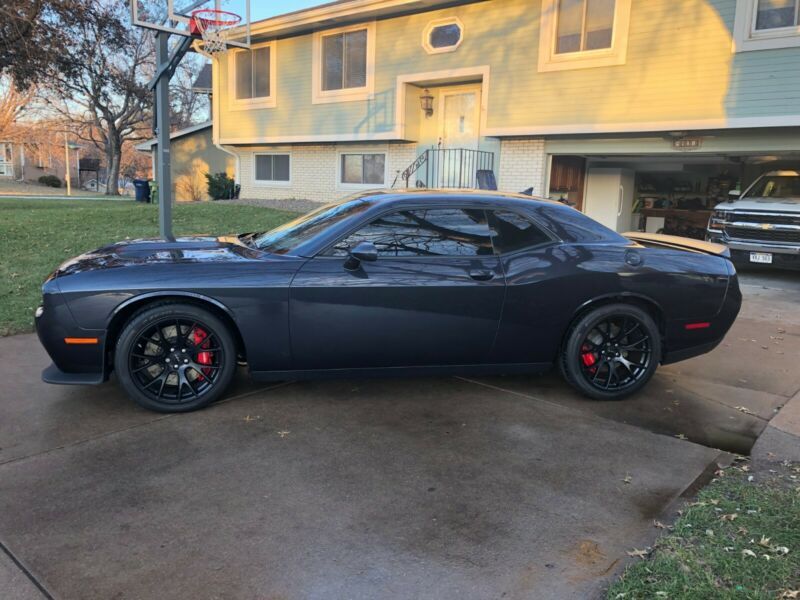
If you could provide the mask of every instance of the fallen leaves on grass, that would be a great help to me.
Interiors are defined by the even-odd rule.
[[[735,520],[739,516],[738,513],[727,513],[729,514],[724,514],[720,516],[720,520],[723,521],[729,521],[731,522]]]

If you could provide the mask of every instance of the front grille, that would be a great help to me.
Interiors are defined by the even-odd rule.
[[[800,215],[783,215],[752,213],[746,213],[734,211],[726,215],[726,221],[731,222],[735,221],[761,224],[764,223],[786,225],[800,225]]]
[[[764,241],[771,242],[800,243],[800,231],[772,230],[754,229],[728,226],[724,230],[730,238],[735,239]]]

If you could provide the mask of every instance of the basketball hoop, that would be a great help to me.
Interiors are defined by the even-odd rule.
[[[202,37],[205,52],[213,55],[227,50],[227,30],[241,23],[241,17],[234,13],[216,9],[198,9],[192,11],[189,26],[190,35]]]

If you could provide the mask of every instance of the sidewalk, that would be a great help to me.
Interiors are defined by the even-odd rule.
[[[769,423],[757,441],[752,450],[752,457],[755,462],[766,461],[785,460],[800,462],[800,391],[786,403]]]

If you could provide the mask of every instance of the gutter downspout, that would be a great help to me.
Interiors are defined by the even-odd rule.
[[[235,162],[234,167],[234,182],[241,185],[240,174],[240,157],[238,153],[226,148],[219,143],[220,112],[219,107],[219,75],[220,67],[219,62],[220,58],[219,54],[212,57],[212,97],[211,101],[212,107],[212,113],[211,117],[212,123],[212,141],[215,147],[234,158]]]

